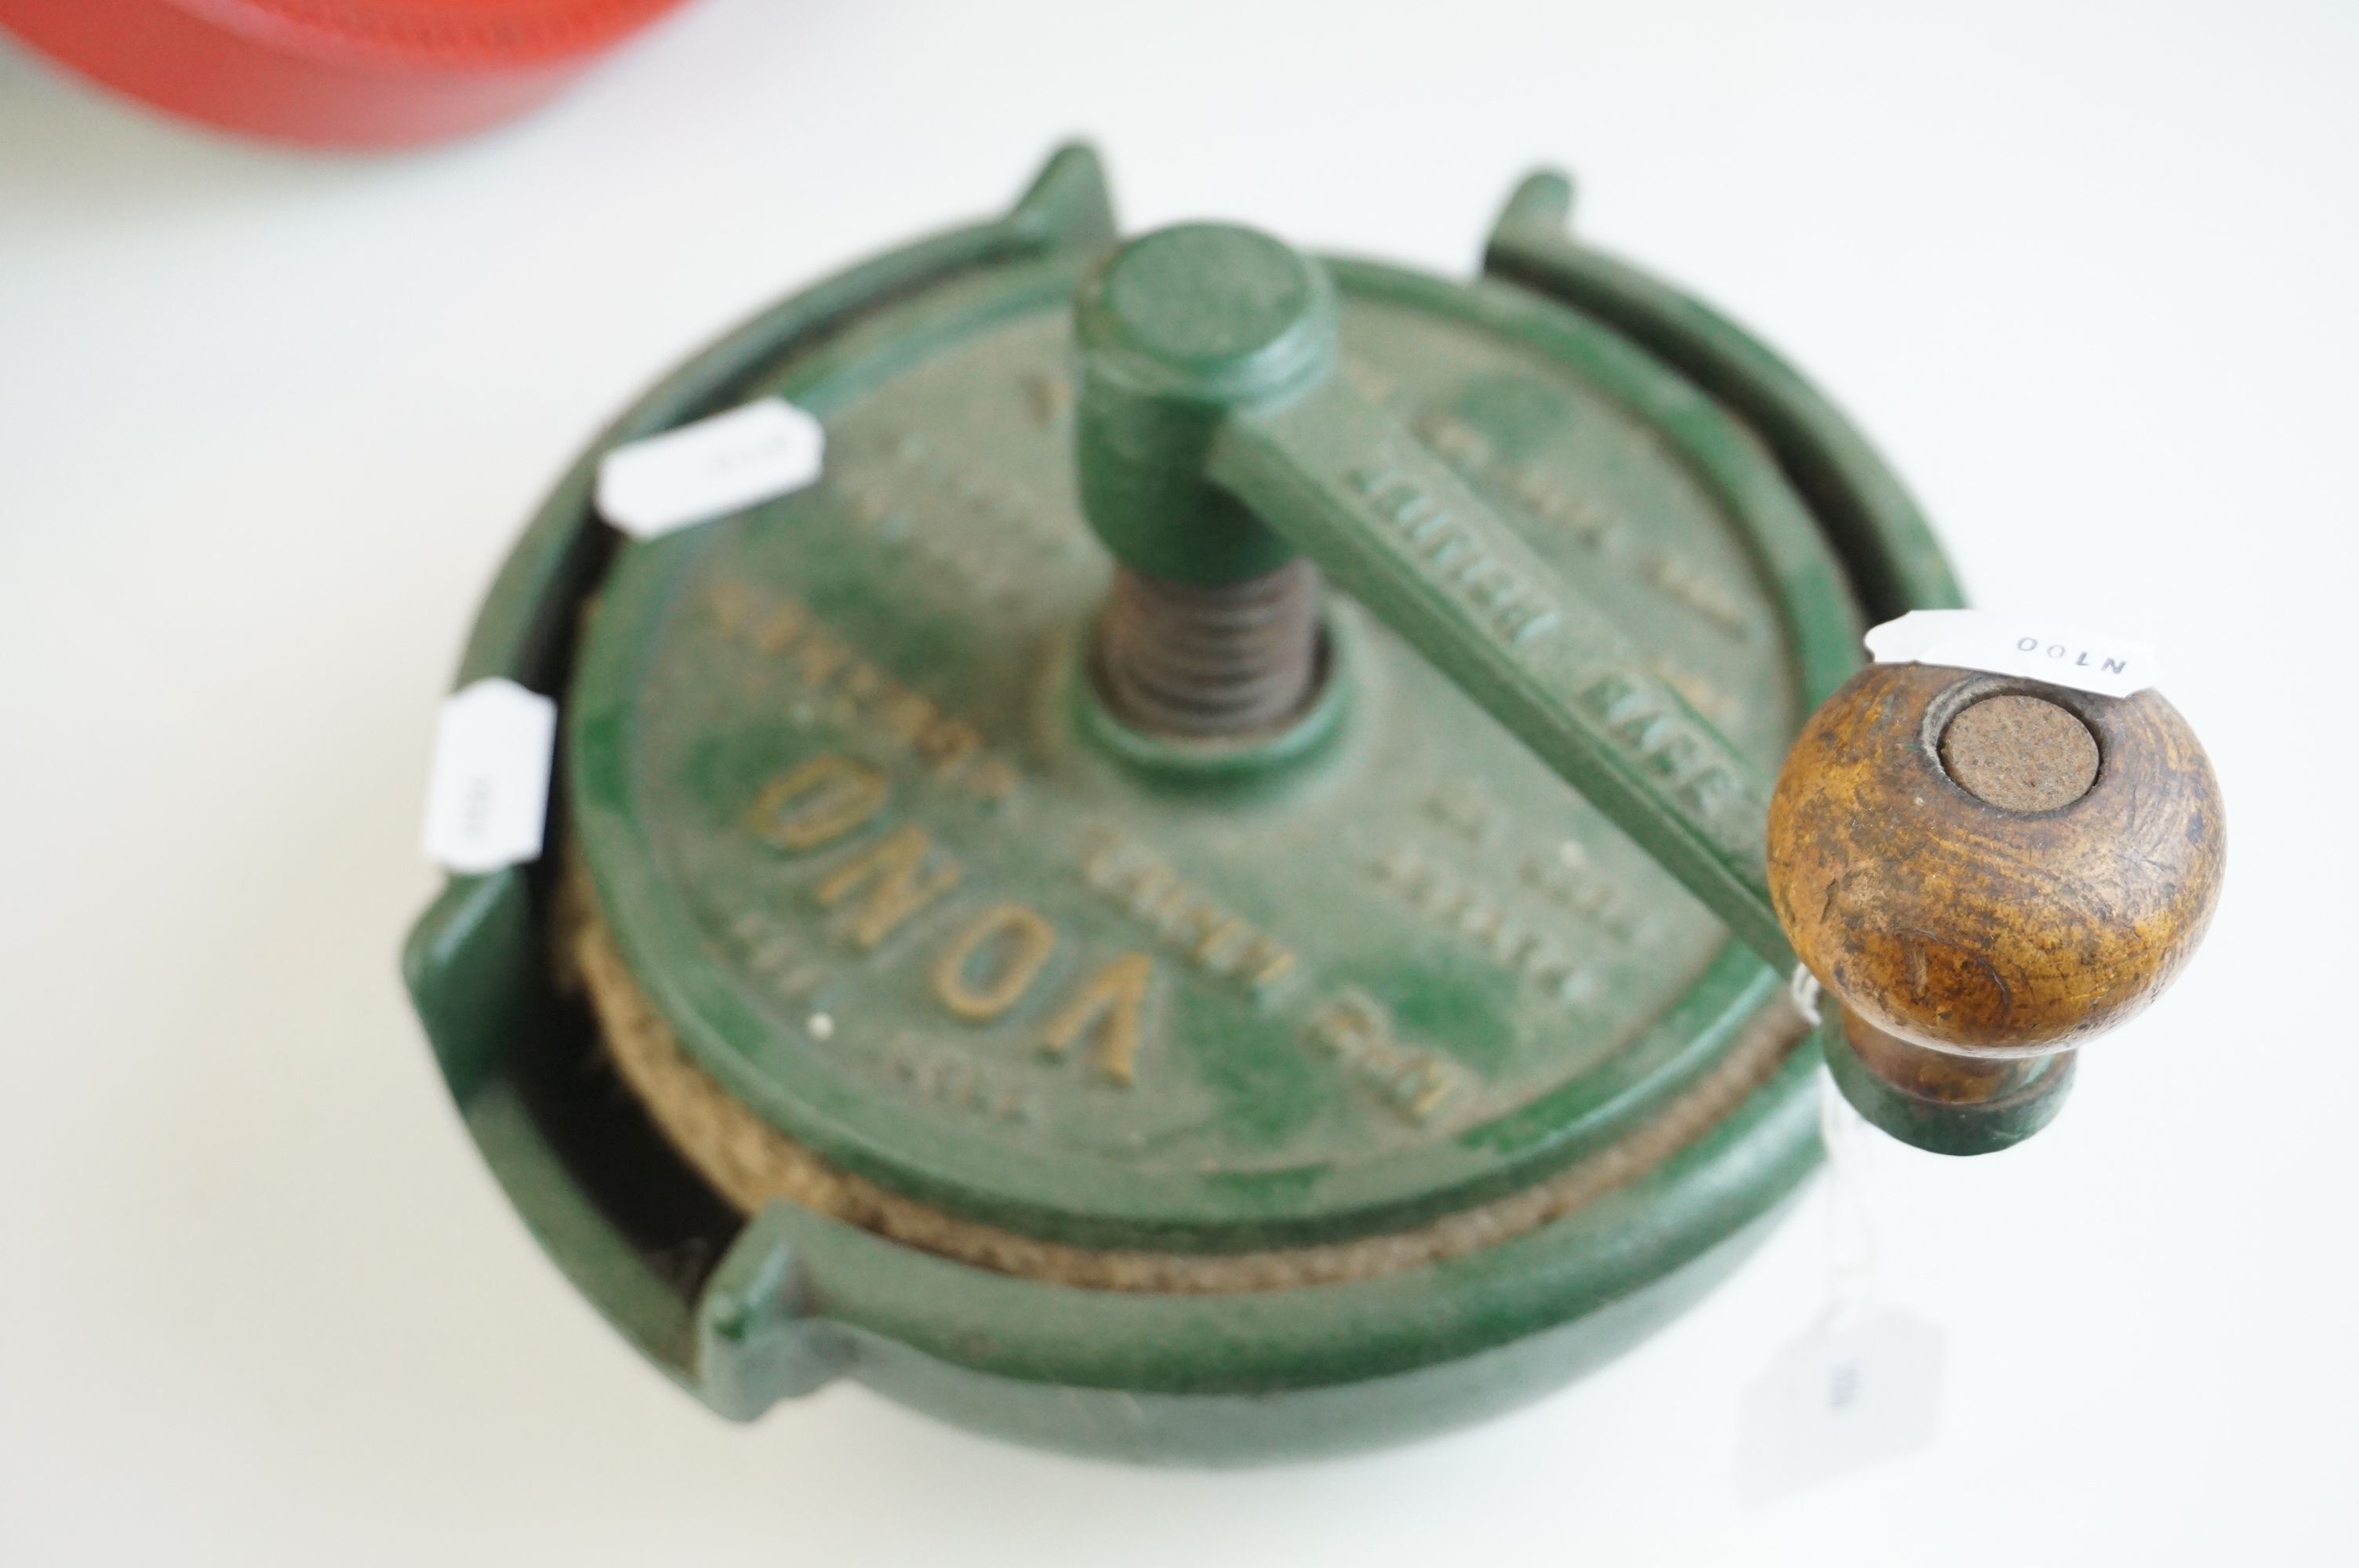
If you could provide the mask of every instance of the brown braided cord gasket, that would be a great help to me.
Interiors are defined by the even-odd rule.
[[[1526,1188],[1406,1230],[1322,1244],[1223,1255],[1095,1249],[1052,1241],[956,1217],[845,1170],[767,1124],[686,1057],[674,1033],[632,976],[598,907],[586,871],[576,859],[566,874],[558,904],[556,964],[561,979],[585,988],[618,1075],[675,1149],[734,1206],[749,1215],[774,1200],[793,1203],[913,1247],[974,1266],[1067,1286],[1158,1293],[1233,1293],[1364,1280],[1470,1254],[1560,1218],[1657,1166],[1721,1120],[1767,1081],[1809,1031],[1783,1001],[1763,1009],[1717,1067],[1634,1134]]]

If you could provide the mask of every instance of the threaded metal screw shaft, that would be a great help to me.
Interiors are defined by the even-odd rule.
[[[1303,709],[1321,674],[1320,574],[1307,559],[1298,558],[1273,572],[1227,584],[1207,586],[1152,576],[1118,566],[1097,633],[1096,675],[1101,695],[1115,713],[1134,727],[1152,732],[1190,738],[1246,735],[1276,728]]]

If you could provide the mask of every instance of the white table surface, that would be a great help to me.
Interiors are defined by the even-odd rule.
[[[0,49],[0,1563],[2348,1563],[2359,1559],[2359,1236],[2351,707],[2359,318],[2359,12],[2345,5],[975,5],[707,0],[526,124],[426,155],[350,160],[258,149],[158,123]],[[459,1127],[393,973],[397,938],[437,883],[414,847],[429,723],[482,588],[541,491],[603,419],[684,352],[761,303],[854,257],[1009,200],[1056,136],[1098,137],[1129,224],[1227,214],[1316,243],[1463,272],[1513,178],[1541,160],[1579,170],[1583,232],[1701,291],[1789,352],[1861,418],[1928,505],[1982,603],[2060,612],[2165,644],[2173,697],[2210,742],[2234,820],[2228,888],[2208,949],[2161,1005],[2091,1053],[2071,1110],[2030,1146],[1955,1163],[1886,1145],[1874,1169],[1889,1295],[1949,1326],[1951,1374],[1934,1449],[1762,1508],[1732,1487],[1739,1391],[1821,1303],[1825,1244],[1809,1206],[1725,1290],[1640,1350],[1578,1387],[1466,1434],[1364,1459],[1238,1475],[1156,1473],[1032,1454],[949,1431],[845,1385],[742,1430],[712,1419],[635,1360],[528,1243]]]

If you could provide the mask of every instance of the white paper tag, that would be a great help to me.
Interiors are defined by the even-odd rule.
[[[1739,1464],[1739,1488],[1749,1501],[1764,1502],[1929,1446],[1936,1431],[1945,1339],[1940,1328],[1895,1309],[1884,1309],[1847,1323],[1833,1317],[1786,1345],[1745,1397]]]
[[[773,396],[608,451],[600,461],[595,501],[600,514],[622,531],[643,539],[710,520],[799,490],[816,481],[823,470],[824,430],[816,417],[782,399]]]
[[[1865,643],[1877,663],[1912,663],[1944,665],[2037,679],[2111,697],[2126,697],[2158,683],[2163,674],[2158,657],[2147,644],[2057,623],[1968,610],[1912,611],[1865,633]]]
[[[557,703],[503,677],[476,680],[446,700],[439,717],[423,833],[425,854],[454,872],[475,875],[538,859],[543,845],[557,719]]]

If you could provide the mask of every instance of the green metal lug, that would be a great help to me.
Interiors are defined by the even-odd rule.
[[[696,1379],[715,1409],[734,1419],[753,1420],[779,1400],[812,1393],[845,1371],[854,1354],[851,1341],[835,1326],[811,1315],[799,1260],[791,1212],[784,1205],[772,1205],[754,1215],[706,1283],[696,1307]]]
[[[524,874],[513,868],[488,875],[453,878],[412,931],[402,956],[402,971],[416,1007],[429,1027],[429,1041],[453,1095],[464,1103],[487,1080],[498,1075],[510,1044],[527,1030],[540,995],[530,982],[538,957],[538,926]]]
[[[1113,245],[1118,233],[1111,194],[1099,155],[1086,143],[1071,143],[1057,148],[997,228],[1047,249],[1094,251]]]

